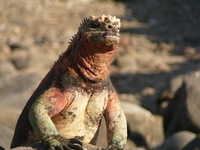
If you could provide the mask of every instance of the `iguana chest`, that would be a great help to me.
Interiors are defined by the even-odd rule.
[[[79,83],[69,88],[66,85],[64,94],[66,98],[71,98],[67,100],[72,102],[66,106],[62,111],[52,118],[52,120],[54,123],[58,131],[63,137],[67,138],[67,139],[76,137],[83,141],[83,142],[88,143],[92,140],[95,134],[96,133],[103,115],[107,103],[109,92],[109,91],[106,87],[98,88],[98,90],[88,90],[91,88],[85,88],[84,84]]]

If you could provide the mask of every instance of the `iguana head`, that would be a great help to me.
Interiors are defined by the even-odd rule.
[[[78,72],[79,76],[87,80],[95,81],[99,81],[103,80],[108,77],[110,66],[114,58],[114,56],[119,45],[120,39],[119,29],[120,27],[120,19],[119,19],[114,16],[107,15],[103,15],[101,16],[91,16],[84,19],[79,28],[77,34],[73,37],[71,41],[68,49],[70,49],[66,53],[70,54],[70,59],[72,64],[72,68]]]
[[[79,32],[78,30],[79,36],[79,42],[80,42],[94,50],[95,50],[99,49],[99,53],[101,51],[106,51],[115,49],[119,44],[120,38],[119,30],[120,28],[120,19],[119,19],[114,16],[107,15],[103,15],[101,16],[91,16],[87,18],[84,19],[79,28]]]

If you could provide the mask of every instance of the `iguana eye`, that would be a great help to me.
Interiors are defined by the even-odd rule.
[[[100,26],[100,24],[96,22],[92,22],[94,23],[91,23],[91,28],[99,28]]]

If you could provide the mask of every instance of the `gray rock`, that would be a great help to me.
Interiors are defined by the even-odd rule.
[[[19,109],[11,109],[7,108],[3,109],[4,108],[0,109],[0,115],[1,113],[0,118],[0,124],[5,125],[3,126],[9,127],[9,128],[14,130],[15,128],[16,123],[19,116],[21,112],[21,110]]]
[[[2,60],[0,62],[0,78],[13,74],[17,73],[16,72],[16,70],[14,66],[10,61]]]
[[[10,60],[11,58],[11,61],[17,69],[21,69],[27,67],[29,63],[29,54],[27,50],[19,49],[21,50],[16,50],[13,52],[12,52],[11,56]]]
[[[13,37],[8,38],[6,42],[6,43],[10,48],[10,49],[14,50],[15,49],[24,47],[24,44],[22,43],[20,38],[16,36],[11,36]]]
[[[14,131],[7,127],[1,124],[0,125],[0,136],[1,134],[0,139],[0,145],[6,149],[9,149],[10,147],[9,148],[11,141]]]
[[[122,94],[118,94],[118,96],[120,100],[120,101],[124,101],[132,103],[137,105],[141,105],[141,103],[139,99],[133,94],[128,94],[124,93]]]
[[[40,74],[39,73],[27,71],[28,72],[22,72],[15,74],[11,76],[7,76],[1,79],[0,82],[0,90],[4,93],[0,96],[3,96],[5,94],[9,94],[14,92],[18,92],[19,93],[31,88],[35,89],[37,85],[38,85],[42,78]]]
[[[185,131],[182,131],[178,132],[172,135],[165,140],[162,145],[154,149],[157,150],[192,150],[196,149],[194,150],[199,150],[200,146],[200,137],[195,134],[191,132]]]
[[[26,72],[22,71],[24,72],[19,73],[9,76],[5,76],[5,77],[0,79],[0,108],[2,109],[6,108],[13,109],[19,109],[21,110],[24,106],[28,99],[40,82],[43,76],[39,73],[27,71]]]
[[[162,143],[163,139],[162,122],[162,118],[158,116],[155,116],[152,114],[147,110],[137,105],[131,104],[132,103],[122,101],[121,104],[126,116],[128,124],[128,138],[134,142],[136,146],[148,147],[153,147]]]
[[[98,137],[97,144],[95,145],[102,147],[107,147],[108,143],[107,145],[107,133],[105,121],[106,120],[102,119],[100,127],[99,136]]]
[[[33,69],[37,69],[37,71],[42,72],[42,71],[46,73],[48,72],[53,65],[55,61],[59,58],[59,54],[56,54],[55,51],[45,51],[41,49],[38,47],[32,46],[28,52],[29,52],[29,54],[30,58],[29,63],[28,65]]]
[[[195,71],[185,76],[181,86],[177,91],[167,107],[164,114],[164,127],[165,137],[168,137],[174,133],[180,131],[185,130],[190,131],[195,133],[199,133],[200,131],[200,119],[199,121],[200,115],[200,103],[199,99],[200,95],[200,73],[199,71]]]

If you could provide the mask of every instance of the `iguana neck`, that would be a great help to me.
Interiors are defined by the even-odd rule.
[[[86,80],[89,80],[95,82],[101,81],[107,78],[109,74],[109,72],[110,66],[113,60],[116,50],[117,49],[114,49],[110,51],[104,52],[102,50],[90,49],[86,48],[88,47],[81,46],[75,50],[72,54],[73,61],[73,65],[75,69],[75,70],[79,75],[81,77]]]

